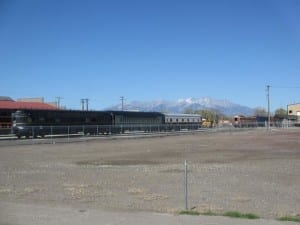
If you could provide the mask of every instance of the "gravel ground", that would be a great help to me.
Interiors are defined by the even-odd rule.
[[[189,193],[189,208],[202,212],[210,210],[221,214],[227,211],[251,212],[265,219],[280,223],[274,219],[284,215],[299,216],[300,212],[300,138],[300,130],[282,130],[269,131],[261,130],[234,132],[203,133],[165,137],[106,140],[102,139],[76,143],[22,145],[16,146],[0,146],[0,224],[27,224],[15,222],[18,215],[13,210],[28,205],[34,215],[34,207],[45,207],[53,211],[55,207],[64,209],[75,208],[85,212],[92,212],[97,211],[130,215],[134,213],[168,213],[173,215],[184,208],[184,161],[187,160],[189,165],[188,181]],[[4,220],[4,214],[13,215],[9,221]],[[211,222],[206,224],[220,224]]]

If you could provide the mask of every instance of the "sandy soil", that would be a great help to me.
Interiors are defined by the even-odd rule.
[[[270,132],[263,130],[236,132],[201,133],[188,135],[135,139],[98,140],[61,144],[45,144],[10,146],[0,146],[0,202],[65,207],[75,207],[83,210],[94,209],[123,212],[151,212],[174,213],[184,209],[184,163],[186,159],[189,165],[188,179],[189,201],[189,208],[199,211],[211,210],[215,212],[222,212],[234,210],[254,213],[264,218],[272,219],[285,215],[300,215],[300,130],[274,130]]]

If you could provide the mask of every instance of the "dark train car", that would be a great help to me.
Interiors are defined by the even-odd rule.
[[[256,116],[256,120],[258,128],[259,127],[266,127],[268,123],[268,116]],[[270,117],[271,126],[273,124],[274,118],[272,117]]]
[[[11,133],[12,121],[11,117],[11,113],[14,111],[10,109],[0,109],[0,135],[6,135]]]
[[[164,116],[162,113],[156,112],[148,112],[128,111],[107,111],[111,114],[112,118],[112,132],[115,133],[123,133],[127,131],[150,131],[148,132],[155,131],[159,131],[164,122]]]
[[[87,111],[65,110],[19,110],[12,114],[13,122],[13,133],[20,138],[23,136],[28,137],[32,136],[33,137],[60,134],[75,134],[79,133],[84,134],[96,134],[123,133],[127,131],[156,131],[160,130],[164,120],[164,115],[157,112],[145,112],[123,111]]]
[[[158,112],[117,111],[87,111],[65,110],[19,110],[12,114],[13,122],[12,131],[19,138],[23,136],[28,137],[33,137],[58,134],[62,135],[85,134],[90,134],[94,135],[103,134],[115,134],[129,132],[153,132],[166,130],[166,126],[171,127],[180,125],[181,128],[199,128],[201,117],[199,116],[185,115],[184,120],[181,113],[180,117],[182,119],[175,124],[166,124],[167,118],[166,120],[166,115]]]
[[[100,111],[87,111],[65,110],[19,110],[12,114],[13,123],[13,127],[12,129],[14,134],[19,137],[24,136],[28,137],[33,135],[33,137],[57,134],[71,134],[82,133],[86,134],[91,133],[95,134],[102,133],[106,133],[110,131],[108,126],[112,124],[112,118],[110,114],[106,112]]]

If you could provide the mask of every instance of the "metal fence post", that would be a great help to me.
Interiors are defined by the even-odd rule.
[[[68,142],[70,142],[70,126],[68,126]]]
[[[185,167],[184,180],[184,188],[185,204],[185,210],[188,210],[188,167],[187,160],[185,160],[184,167]]]

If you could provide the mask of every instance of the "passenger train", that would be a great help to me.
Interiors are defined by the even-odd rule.
[[[13,123],[11,132],[19,138],[23,136],[28,137],[32,136],[33,137],[58,134],[89,134],[93,135],[104,134],[115,134],[135,131],[150,132],[190,129],[196,129],[200,128],[202,119],[200,115],[188,114],[165,114],[158,112],[147,112],[125,111],[89,111],[67,110],[18,110],[12,114],[12,119]]]

